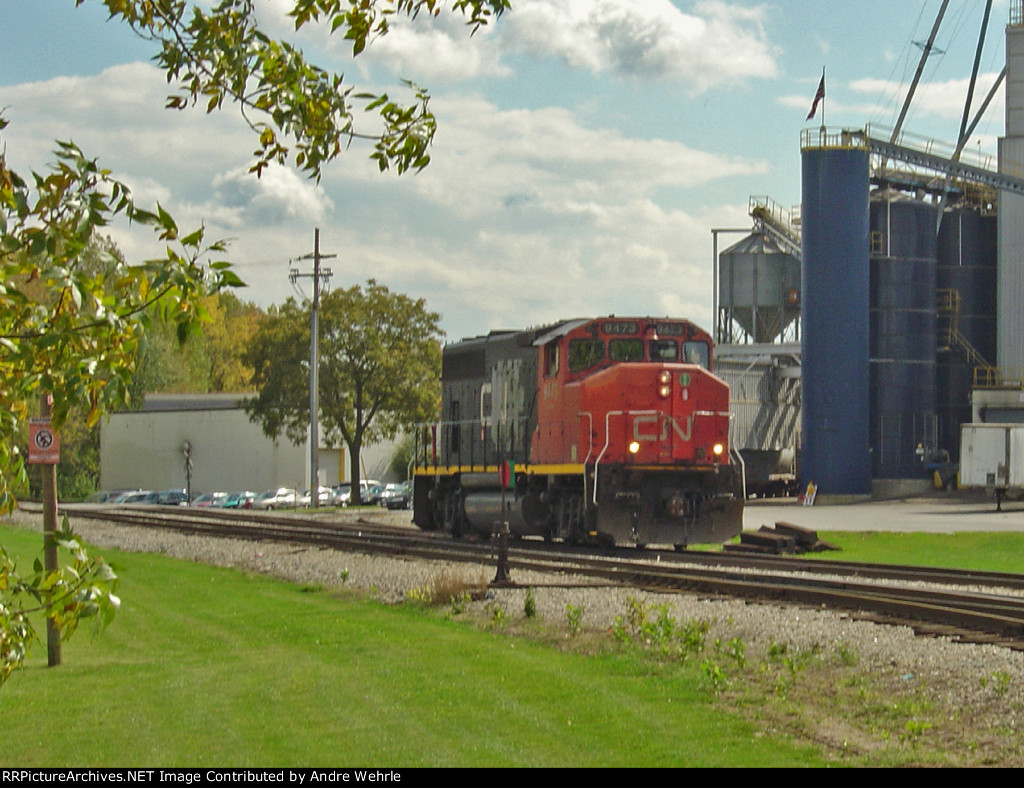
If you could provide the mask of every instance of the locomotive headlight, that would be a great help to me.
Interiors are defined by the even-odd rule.
[[[724,447],[722,443],[718,443],[713,446],[713,453],[717,456],[721,456],[724,451]]]
[[[637,441],[632,441],[628,447],[629,452],[634,455],[638,454],[642,445]]]
[[[668,398],[671,394],[671,389],[672,373],[666,370],[665,370],[660,373],[658,378],[659,388],[659,395],[663,398]]]

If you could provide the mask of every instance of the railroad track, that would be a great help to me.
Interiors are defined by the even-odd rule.
[[[526,540],[510,543],[506,567],[513,586],[516,571],[535,571],[564,576],[567,581],[550,584],[573,586],[602,584],[634,587],[664,593],[695,593],[742,598],[758,602],[793,604],[844,611],[849,617],[909,626],[920,635],[945,636],[963,642],[992,643],[1024,652],[1024,575],[774,557],[756,557],[718,553],[643,551],[623,548],[594,555],[569,546]],[[336,520],[248,511],[173,509],[158,507],[104,508],[67,506],[64,511],[71,516],[216,536],[310,544],[342,550],[411,558],[496,565],[496,543],[457,540],[407,527],[382,525],[355,513]]]

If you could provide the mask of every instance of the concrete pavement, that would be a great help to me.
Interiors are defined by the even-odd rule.
[[[952,492],[899,500],[833,505],[802,506],[795,498],[749,500],[744,513],[744,530],[752,530],[781,521],[820,531],[887,531],[951,533],[964,532],[1024,531],[1024,502],[1003,501],[1003,512],[997,512],[994,499],[978,492]]]

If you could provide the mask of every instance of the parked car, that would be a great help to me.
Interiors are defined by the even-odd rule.
[[[406,481],[401,483],[393,483],[386,485],[382,493],[381,504],[390,510],[405,509],[411,508],[412,500],[412,486],[410,482]]]
[[[331,488],[325,487],[320,487],[318,498],[320,506],[328,506],[333,504],[334,498]],[[296,504],[300,507],[310,507],[312,504],[311,490],[306,490],[298,499]]]
[[[188,496],[185,490],[167,490],[159,492],[156,500],[157,504],[166,505],[180,506],[188,504]]]
[[[147,491],[144,490],[125,493],[116,497],[112,502],[120,504],[132,504],[136,505],[145,504],[153,504],[157,503],[159,493],[152,491]]]
[[[252,508],[252,504],[256,497],[256,493],[249,491],[236,492],[228,493],[225,498],[215,505],[220,508],[243,509]]]
[[[227,493],[221,492],[201,494],[193,500],[192,505],[196,507],[203,508],[220,505],[220,501],[227,497]]]
[[[384,488],[379,481],[373,480],[361,480],[360,485],[361,494],[360,498],[362,505],[373,505],[379,503]],[[337,505],[344,506],[350,505],[351,499],[351,483],[345,483],[334,488],[335,494],[334,498]]]
[[[297,504],[298,494],[296,490],[289,488],[279,488],[266,491],[257,496],[253,503],[253,508],[257,509],[268,510],[287,508],[294,508]]]

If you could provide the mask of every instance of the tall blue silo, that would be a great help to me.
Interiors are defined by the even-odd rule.
[[[936,411],[936,336],[937,206],[894,190],[880,189],[871,195],[871,320],[871,442],[874,479],[925,480],[924,461],[937,447],[938,417]]]
[[[866,148],[848,135],[830,135],[806,132],[802,141],[802,321],[802,436],[801,474],[804,484],[814,481],[822,498],[866,496],[871,494],[871,472],[869,398],[869,340],[870,279],[869,268],[869,155]]]
[[[997,245],[997,216],[985,205],[962,205],[944,212],[938,239],[938,260],[937,283],[940,292],[939,333],[938,378],[939,448],[947,451],[954,460],[959,458],[960,426],[972,420],[971,395],[973,388],[973,370],[978,361],[951,332],[955,332],[990,365],[996,363]]]

